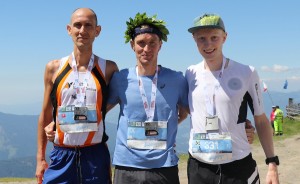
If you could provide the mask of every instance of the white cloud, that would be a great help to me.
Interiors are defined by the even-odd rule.
[[[292,81],[300,81],[300,76],[298,76],[292,75],[294,76],[289,76],[282,78],[284,77],[278,77],[266,78],[262,78],[261,81],[274,82],[274,81],[277,82],[282,82],[282,81],[284,82],[285,80]]]
[[[300,80],[300,76],[292,76],[288,78],[291,80],[296,80],[296,81]]]
[[[282,72],[289,71],[289,67],[288,66],[274,65],[273,68],[275,72]]]
[[[270,67],[266,66],[263,66],[262,65],[261,70],[266,72],[270,71]]]
[[[276,72],[274,73],[286,72],[290,70],[291,69],[287,66],[283,66],[275,64],[276,65],[270,66],[272,67],[266,66],[262,66],[261,69],[262,71],[269,72]]]

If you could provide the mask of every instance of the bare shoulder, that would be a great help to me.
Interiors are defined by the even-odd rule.
[[[60,64],[60,60],[51,60],[53,61],[49,61],[46,65],[46,70],[54,72],[58,70]]]
[[[106,70],[110,70],[112,72],[118,71],[118,67],[116,63],[114,61],[108,60],[107,61],[106,66]]]
[[[106,62],[106,67],[105,76],[107,84],[108,84],[114,72],[120,71],[119,70],[117,65],[114,61],[108,60]]]
[[[48,79],[50,81],[54,81],[56,75],[58,71],[60,64],[60,60],[51,60],[53,61],[49,61],[46,65],[45,72],[45,79]]]

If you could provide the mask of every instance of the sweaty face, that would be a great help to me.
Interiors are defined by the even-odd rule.
[[[131,46],[134,51],[135,51],[137,60],[138,60],[138,63],[145,64],[151,64],[156,65],[157,63],[157,61],[158,53],[161,47],[162,43],[162,42],[156,34],[148,33],[137,35],[133,41],[131,41]]]
[[[200,53],[206,61],[219,59],[219,58],[223,57],[222,52],[222,48],[223,44],[226,40],[227,35],[223,30],[219,29],[206,28],[204,29],[200,29],[195,32],[194,32],[193,36],[196,43],[199,51]]]
[[[94,16],[93,12],[88,9],[79,9],[73,13],[71,20],[71,23],[67,26],[68,34],[71,36],[74,43],[78,48],[91,48],[94,40],[99,34],[101,29],[101,27],[96,25],[95,14]]]

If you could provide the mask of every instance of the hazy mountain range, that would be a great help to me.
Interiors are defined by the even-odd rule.
[[[36,103],[31,106],[26,105],[17,107],[18,106],[10,106],[6,108],[5,105],[0,105],[0,177],[34,177],[35,169],[36,139],[36,134],[38,115],[41,104]],[[285,111],[285,107],[288,103],[288,98],[294,98],[295,103],[300,103],[300,92],[286,93],[281,93],[275,92],[273,93],[264,93],[265,110],[268,117],[270,115],[272,104],[278,105]],[[113,153],[114,149],[119,106],[117,106],[112,111],[107,114],[106,122],[107,132],[110,136],[108,143],[111,153]],[[188,146],[189,128],[190,125],[188,117],[179,127],[177,138],[176,149],[178,153],[187,153]],[[36,115],[17,115],[20,114],[26,114],[25,109]],[[52,145],[48,143],[47,154],[50,152]],[[254,119],[250,115],[249,119]]]

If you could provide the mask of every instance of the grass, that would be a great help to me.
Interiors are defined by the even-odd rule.
[[[180,154],[179,157],[179,164],[178,162],[179,169],[181,165],[185,165],[186,164],[189,157],[189,154]]]
[[[8,182],[6,183],[11,182],[27,182],[35,180],[35,178],[0,178],[0,181],[1,183]]]
[[[285,135],[292,136],[298,134],[299,134],[300,126],[300,121],[298,120],[292,120],[288,118],[286,118],[284,119],[283,128],[283,132]]]
[[[291,137],[295,135],[299,134],[300,126],[300,121],[298,120],[293,120],[288,118],[284,118],[283,125],[283,136],[273,136],[273,140],[275,141],[280,140]],[[256,133],[254,143],[255,145],[260,144],[257,134]]]

